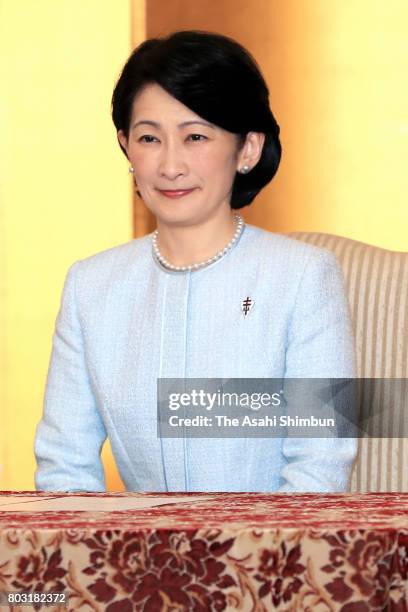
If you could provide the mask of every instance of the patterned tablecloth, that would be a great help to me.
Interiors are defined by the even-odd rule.
[[[391,493],[373,494],[297,494],[289,495],[249,493],[153,494],[110,493],[106,494],[59,494],[3,491],[0,495],[0,591],[68,591],[70,610],[124,612],[133,610],[242,611],[286,610],[359,612],[408,610],[408,494]],[[53,606],[10,608],[23,611],[30,609],[55,610],[64,608]]]

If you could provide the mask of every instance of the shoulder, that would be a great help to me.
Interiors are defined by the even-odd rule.
[[[274,296],[285,295],[288,309],[292,309],[295,305],[303,307],[310,307],[334,298],[342,300],[346,290],[342,269],[333,252],[327,250],[284,235],[274,233],[249,225],[245,248],[241,257],[242,270],[246,270],[248,276],[256,276],[265,288]]]
[[[127,242],[99,252],[76,262],[82,271],[92,271],[93,273],[110,268],[122,268],[130,263],[134,263],[137,260],[143,260],[150,248],[150,234],[140,238],[134,239]]]
[[[265,265],[271,265],[287,272],[291,272],[301,274],[311,268],[323,266],[331,266],[338,267],[337,260],[333,252],[285,235],[271,232],[249,224],[246,226],[247,236],[247,248],[251,251],[251,255],[263,261]]]
[[[139,286],[144,278],[148,277],[148,268],[151,261],[150,252],[151,247],[150,234],[140,238],[134,239],[114,247],[104,250],[85,258],[75,261],[69,268],[65,278],[63,294],[63,301],[76,300],[82,311],[94,308],[98,310],[100,304],[110,299],[123,299],[130,287]]]
[[[114,281],[125,277],[136,267],[138,268],[149,261],[148,256],[150,252],[151,245],[150,240],[151,234],[135,239],[119,245],[102,251],[77,261],[72,264],[67,275],[74,275],[77,283],[90,283],[94,285],[99,283],[116,282]]]

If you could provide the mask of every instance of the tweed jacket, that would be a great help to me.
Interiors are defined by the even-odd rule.
[[[357,439],[342,438],[158,438],[156,425],[157,378],[292,378],[355,377],[354,345],[341,271],[331,252],[247,224],[239,240],[223,258],[197,271],[173,272],[164,269],[153,257],[150,234],[76,262],[68,270],[56,323],[46,387],[43,414],[35,432],[36,486],[39,490],[78,491],[105,491],[105,477],[99,454],[107,435],[122,479],[128,491],[229,491],[334,492],[347,490],[350,473],[357,449]],[[249,316],[243,316],[240,304],[249,295],[255,304]]]

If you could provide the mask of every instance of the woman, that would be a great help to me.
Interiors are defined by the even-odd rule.
[[[147,40],[129,57],[113,93],[112,113],[120,146],[128,159],[139,194],[157,219],[157,231],[73,264],[68,272],[56,325],[42,419],[37,428],[35,446],[37,460],[36,485],[39,490],[98,491],[106,489],[99,451],[108,435],[125,488],[132,491],[345,491],[356,450],[356,441],[348,439],[261,438],[171,438],[157,437],[157,378],[273,378],[354,377],[354,356],[349,317],[340,271],[333,255],[323,250],[245,224],[235,210],[247,206],[276,173],[280,158],[279,128],[269,108],[268,89],[254,60],[239,44],[219,34],[183,30],[163,39]]]

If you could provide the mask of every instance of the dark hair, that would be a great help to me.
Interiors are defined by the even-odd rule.
[[[269,107],[269,91],[257,63],[247,50],[230,38],[219,34],[197,30],[176,32],[164,38],[153,38],[145,41],[132,52],[124,67],[114,90],[112,100],[112,117],[117,131],[122,130],[129,138],[129,132],[133,101],[140,90],[149,83],[156,83],[184,105],[203,118],[226,130],[240,135],[240,142],[244,143],[246,134],[250,131],[266,133],[261,159],[248,174],[236,173],[231,196],[231,207],[237,209],[250,204],[260,190],[272,180],[278,168],[281,156],[280,129]]]

